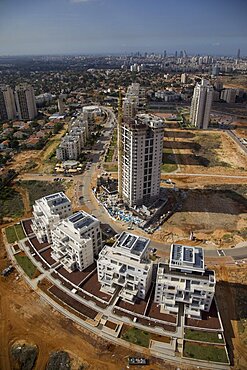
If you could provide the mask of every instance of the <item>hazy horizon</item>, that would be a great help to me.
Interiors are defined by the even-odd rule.
[[[85,55],[111,55],[129,54],[138,51],[142,53],[147,52],[163,53],[165,49],[169,55],[176,51],[185,50],[189,55],[200,54],[235,56],[240,47],[241,56],[247,56],[247,24],[246,20],[247,10],[247,2],[243,0],[224,0],[201,2],[194,0],[185,1],[181,0],[129,0],[119,3],[114,0],[43,0],[42,2],[34,0],[2,0],[0,4],[0,56]]]

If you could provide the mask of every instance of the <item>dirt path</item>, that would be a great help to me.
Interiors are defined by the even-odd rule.
[[[28,190],[20,186],[15,185],[15,190],[21,194],[24,207],[24,211],[23,218],[27,218],[32,216],[32,210],[30,206],[29,195]]]

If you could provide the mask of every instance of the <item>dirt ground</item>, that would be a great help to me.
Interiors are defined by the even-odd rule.
[[[49,157],[56,148],[60,142],[61,137],[64,135],[67,129],[67,124],[65,124],[63,129],[57,134],[52,137],[47,145],[41,150],[29,150],[23,151],[15,155],[12,162],[5,166],[7,170],[12,169],[22,172],[32,172],[35,168],[35,172],[43,173],[50,172],[50,166],[47,161]],[[32,163],[34,167],[27,171],[28,166],[32,165]]]
[[[188,239],[191,231],[193,231],[196,238],[201,241],[202,245],[214,247],[220,246],[226,248],[246,240],[247,227],[247,185],[236,184],[198,185],[188,184],[185,188],[180,180],[180,186],[177,185],[177,178],[171,178],[176,182],[176,186],[180,189],[180,198],[179,203],[181,208],[174,213],[153,235],[157,239],[168,242],[172,242],[182,238]],[[190,181],[196,181],[191,178]]]
[[[1,318],[0,327],[0,370],[11,370],[11,365],[9,355],[10,347],[16,342],[23,342],[34,344],[38,346],[39,354],[35,369],[42,370],[45,368],[50,352],[58,350],[63,350],[68,352],[73,360],[73,370],[78,369],[80,364],[85,364],[89,366],[88,368],[94,370],[113,370],[126,369],[128,355],[137,355],[122,347],[113,345],[100,339],[84,330],[64,317],[39,298],[37,294],[29,288],[25,282],[21,279],[16,280],[17,274],[16,272],[5,278],[0,277],[0,314]],[[174,366],[165,364],[158,360],[151,359],[151,365],[144,368],[148,370],[155,369],[162,369],[175,370]],[[6,259],[6,254],[1,242],[0,257],[0,269],[2,270],[8,263]]]
[[[246,214],[247,210],[246,201],[247,195],[246,178],[240,178],[218,177],[218,175],[227,176],[247,176],[247,158],[232,139],[224,131],[181,130],[176,122],[170,122],[166,124],[164,143],[164,147],[173,150],[178,168],[174,173],[161,174],[162,180],[171,178],[182,195],[180,202],[180,209],[153,234],[155,239],[167,242],[172,242],[182,238],[188,238],[191,231],[195,233],[197,238],[206,246],[217,247],[215,246],[228,247],[242,241],[246,240]],[[239,122],[242,132],[246,131],[247,123],[243,121]],[[202,176],[189,176],[189,174],[202,174]],[[172,187],[163,183],[163,187],[171,188]]]
[[[231,175],[243,174],[247,166],[247,156],[243,154],[238,145],[223,131],[210,131],[204,132],[200,130],[183,130],[176,128],[175,131],[173,127],[165,130],[164,148],[172,148],[173,152],[175,155],[177,164],[181,172],[190,173],[226,174]]]
[[[238,136],[242,138],[247,138],[247,121],[245,120],[237,120],[239,121],[234,121],[233,124],[235,127],[234,131],[236,134]]]
[[[247,272],[245,264],[240,266],[221,266],[217,267],[213,266],[208,266],[209,268],[213,267],[216,272],[217,281],[216,290],[216,296],[225,332],[226,341],[228,345],[228,349],[231,360],[233,360],[234,368],[240,370],[247,369],[247,308],[246,304],[247,300]]]

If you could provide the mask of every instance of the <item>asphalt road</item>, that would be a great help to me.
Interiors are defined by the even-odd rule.
[[[92,194],[92,178],[95,174],[95,171],[101,171],[97,168],[99,163],[95,160],[91,167],[85,174],[82,178],[83,186],[81,191],[83,196],[84,202],[88,208],[101,222],[103,224],[109,225],[116,233],[121,233],[125,229],[126,231],[126,224],[117,222],[112,220],[105,210],[101,205],[97,203]],[[212,258],[214,259],[217,258],[231,257],[235,260],[241,260],[247,257],[247,241],[245,245],[238,248],[224,249],[222,254],[220,255],[217,250],[211,250],[205,249],[205,257],[209,259]],[[107,109],[108,115],[108,120],[105,126],[107,130],[105,130],[105,135],[108,141],[110,141],[112,130],[111,131],[112,126],[116,123],[116,119],[114,113],[109,109]],[[190,174],[176,173],[171,176],[196,176],[215,177],[238,178],[247,178],[247,176],[214,175],[206,174]],[[169,253],[170,249],[170,244],[154,241],[151,240],[151,246],[159,251],[165,252]],[[137,233],[141,233],[140,232],[137,228]],[[135,233],[135,229],[133,232]]]

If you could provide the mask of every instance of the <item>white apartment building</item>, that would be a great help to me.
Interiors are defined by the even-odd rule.
[[[12,120],[16,118],[16,112],[14,96],[13,90],[7,85],[0,85],[0,121],[3,121]]]
[[[64,94],[60,94],[58,100],[58,105],[59,115],[64,115],[65,111],[65,96]]]
[[[79,211],[58,223],[51,232],[52,236],[52,251],[51,255],[55,260],[60,262],[70,272],[76,270],[82,271],[94,262],[94,256],[96,256],[101,248],[102,242],[102,236],[100,226],[100,222],[95,218],[85,212]]]
[[[88,122],[80,118],[76,118],[78,119],[72,121],[69,133],[63,137],[59,146],[56,150],[56,155],[57,159],[62,161],[71,160],[77,160],[80,155],[88,137]]]
[[[191,104],[190,116],[190,120],[192,124],[199,129],[207,129],[209,124],[210,114],[211,107],[213,98],[213,87],[209,84],[207,80],[203,79],[200,85],[199,83],[195,86]]]
[[[52,242],[51,233],[52,228],[62,219],[66,218],[72,214],[71,203],[70,201],[64,193],[60,192],[46,196],[35,201],[35,203],[33,206],[33,217],[32,228],[36,236],[40,243],[46,242],[50,243]]]
[[[136,115],[138,109],[137,104],[135,100],[125,98],[123,101],[123,117],[126,118],[134,118]]]
[[[182,73],[181,76],[181,82],[182,84],[186,84],[188,80],[188,75],[186,73]]]
[[[220,98],[229,104],[234,104],[236,99],[237,93],[236,89],[232,89],[228,88],[229,89],[223,89],[221,92]]]
[[[24,120],[31,120],[37,116],[37,112],[36,103],[33,87],[32,86],[25,83],[16,86],[15,93],[15,97],[17,110],[18,118]]]
[[[140,206],[144,204],[148,205],[153,202],[159,197],[160,189],[160,178],[162,159],[164,133],[163,120],[152,115],[145,114],[137,115],[135,119],[124,119],[120,127],[119,139],[121,148],[119,157],[120,167],[121,169],[118,174],[119,190],[120,195],[125,203],[131,207]]]
[[[135,102],[137,107],[140,105],[143,105],[145,102],[145,89],[141,87],[139,83],[132,83],[128,88],[126,94],[126,99],[131,100]]]
[[[101,251],[97,263],[98,280],[101,285],[101,290],[106,292],[112,294],[118,289],[121,289],[119,295],[125,300],[133,304],[136,298],[144,299],[151,285],[153,264],[149,259],[149,246],[150,240],[146,238],[123,232],[113,246],[105,246]]]
[[[184,306],[184,313],[190,318],[201,319],[201,311],[209,311],[214,296],[216,280],[214,271],[207,270],[204,265],[204,252],[202,248],[173,244],[171,247],[169,264],[159,263],[158,268],[156,282],[155,296],[154,301],[160,305],[161,312],[178,313],[180,304]]]

